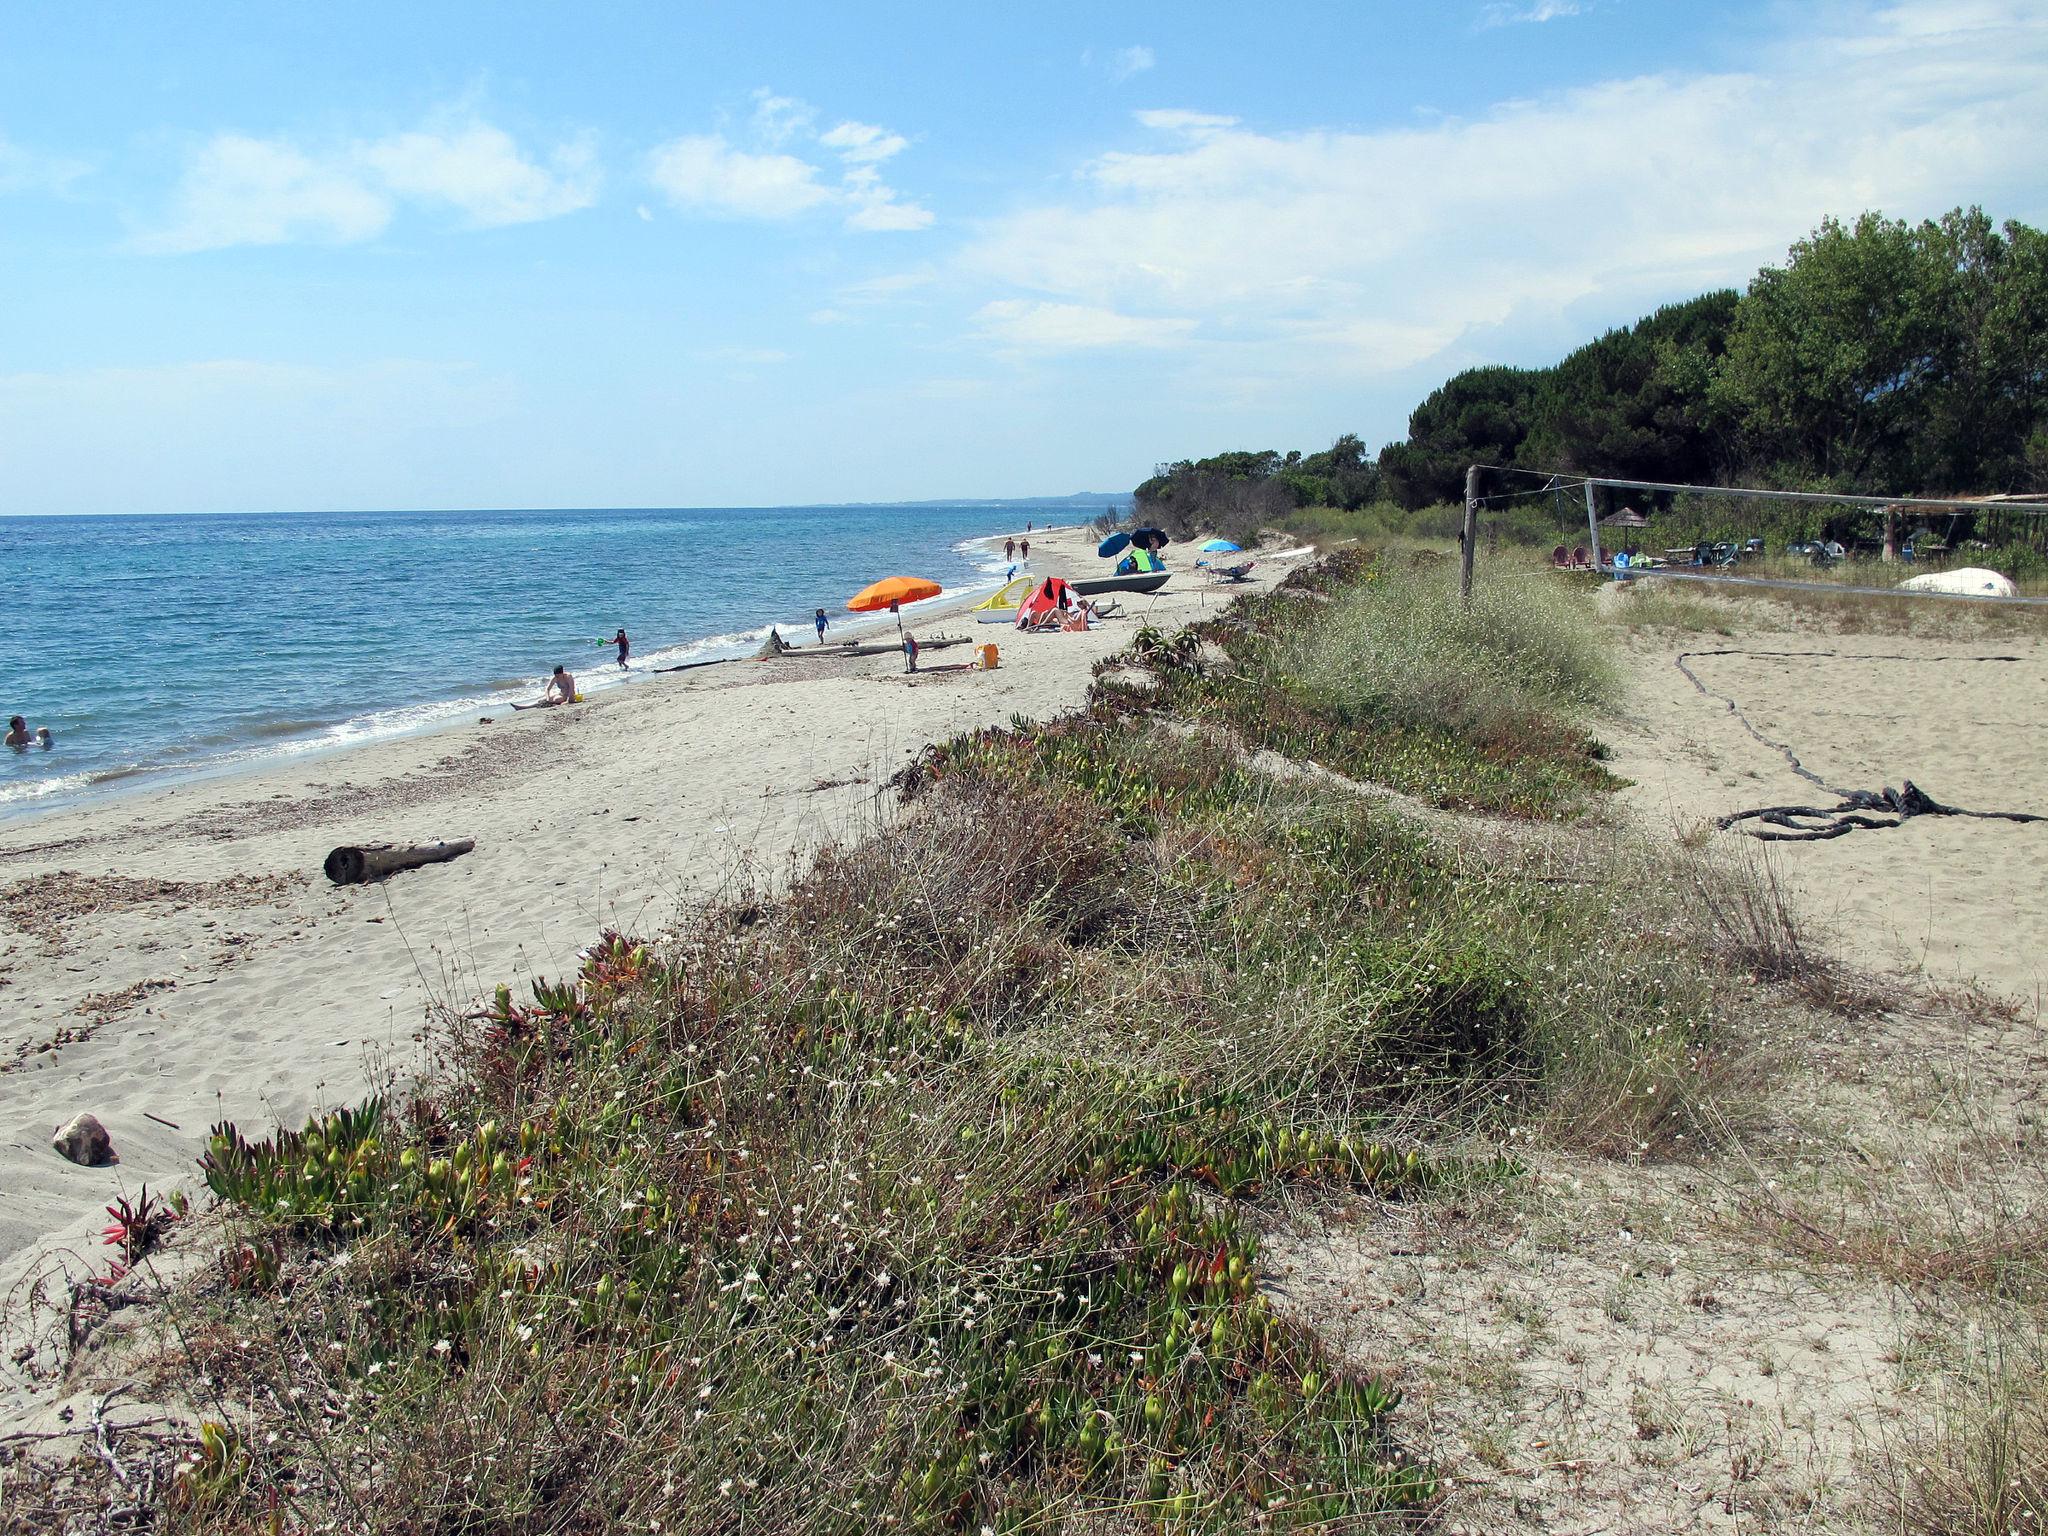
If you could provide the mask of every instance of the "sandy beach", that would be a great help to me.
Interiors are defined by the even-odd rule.
[[[977,623],[943,600],[908,611],[922,639],[946,633],[1002,646],[998,670],[904,672],[899,656],[730,664],[643,678],[576,708],[522,712],[260,771],[149,790],[0,824],[0,1266],[0,1296],[11,1292],[56,1249],[89,1250],[114,1196],[190,1182],[209,1127],[223,1118],[257,1130],[361,1097],[386,1076],[415,1066],[431,1008],[460,1006],[496,985],[567,973],[604,928],[645,935],[665,930],[684,906],[752,877],[773,880],[795,857],[892,813],[877,786],[916,749],[966,728],[1055,712],[1081,700],[1096,659],[1126,644],[1140,618],[1176,625],[1230,598],[1189,572],[1185,553],[1172,586],[1088,635],[1028,636]],[[341,844],[408,844],[473,837],[474,853],[372,885],[336,888],[320,872],[325,853]],[[1103,575],[1089,531],[1033,531],[1033,574]],[[77,1168],[51,1152],[51,1131],[84,1110],[109,1128],[120,1163]],[[927,655],[929,669],[968,660],[966,645]],[[1276,580],[1288,565],[1262,561],[1257,579]]]
[[[1803,778],[1727,706],[1731,699],[1759,734],[1790,747],[1805,766],[1832,786],[1876,790],[1911,780],[1941,803],[1974,810],[2048,813],[2041,772],[2048,759],[2048,644],[2037,634],[1978,634],[1957,614],[1933,609],[1906,634],[1806,632],[1740,603],[1717,604],[1733,632],[1641,632],[1625,647],[1627,717],[1601,732],[1615,750],[1614,770],[1633,782],[1622,798],[1653,828],[1686,836],[1720,816],[1764,806],[1833,804],[1834,797]],[[1927,816],[1892,830],[1862,830],[1823,842],[1757,844],[1830,949],[1870,970],[1922,972],[1935,984],[1972,980],[2040,1018],[2048,982],[2048,824]],[[1711,695],[1702,691],[1675,665],[1681,656]]]

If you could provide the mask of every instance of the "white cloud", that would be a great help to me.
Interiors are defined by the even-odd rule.
[[[1156,62],[1153,50],[1146,45],[1135,45],[1115,51],[1111,56],[1108,68],[1112,79],[1120,83],[1138,74],[1152,69]]]
[[[1132,115],[1143,126],[1165,132],[1175,132],[1194,136],[1222,130],[1236,126],[1240,120],[1236,117],[1178,109],[1153,109],[1136,112]]]
[[[974,317],[982,333],[1004,344],[1027,349],[1064,351],[1077,349],[1170,346],[1185,340],[1195,327],[1194,320],[1175,317],[1144,317],[1122,314],[1100,306],[1016,300],[997,300],[983,306]]]
[[[364,162],[393,194],[401,198],[443,203],[462,210],[477,226],[490,227],[545,220],[589,206],[596,200],[598,180],[593,149],[587,139],[557,148],[547,170],[524,157],[512,137],[496,127],[476,124],[454,133],[410,132],[378,141],[363,150]]]
[[[657,148],[650,162],[649,178],[679,207],[738,218],[787,219],[827,206],[840,210],[845,228],[862,232],[910,231],[932,225],[935,215],[884,182],[879,167],[909,146],[906,137],[880,126],[845,119],[824,132],[814,131],[815,110],[797,99],[772,95],[765,90],[755,92],[756,108],[751,128],[751,149],[734,144],[722,133],[683,136]],[[799,152],[812,145],[837,157],[841,164],[836,185],[827,167]]]
[[[1521,4],[1508,3],[1504,0],[1497,0],[1485,7],[1481,15],[1481,25],[1488,28],[1519,24],[1536,24],[1583,14],[1588,7],[1579,0],[1534,0]]]
[[[27,192],[64,192],[90,169],[83,161],[30,151],[0,134],[0,195]]]
[[[413,203],[454,208],[482,228],[553,218],[594,203],[599,175],[587,141],[558,147],[547,169],[526,158],[508,134],[484,123],[407,132],[315,154],[287,139],[221,133],[199,147],[188,159],[176,189],[169,221],[139,238],[146,251],[182,253],[242,245],[273,245],[302,240],[344,244],[374,238],[389,226],[402,204]]]
[[[846,195],[853,205],[845,220],[848,228],[867,232],[910,231],[925,228],[934,223],[934,215],[926,208],[916,203],[902,200],[895,190],[877,182],[865,184],[849,184]]]
[[[696,135],[678,138],[656,150],[650,165],[650,179],[676,206],[734,217],[781,219],[794,217],[833,198],[832,189],[820,184],[818,167],[794,156],[777,152],[754,154],[733,148],[721,135]]]
[[[963,275],[998,285],[978,328],[1006,341],[1022,330],[1040,346],[1160,345],[1161,332],[1132,317],[1170,314],[1200,329],[1175,333],[1230,354],[1248,371],[1268,364],[1355,378],[1452,356],[1462,339],[1490,327],[1548,336],[1575,329],[1567,313],[1582,303],[1607,314],[1745,280],[1828,214],[1852,215],[1869,206],[1920,217],[1971,200],[2034,221],[2045,211],[2037,150],[2048,138],[2048,20],[2037,5],[1987,3],[1964,14],[1932,0],[1829,14],[1833,28],[1784,39],[1744,71],[1596,81],[1497,106],[1474,118],[1364,131],[1267,132],[1207,113],[1162,110],[1137,115],[1159,145],[1104,154],[1080,168],[1075,194],[986,222],[959,258]]]
[[[750,126],[751,138],[770,147],[779,147],[797,136],[809,136],[815,117],[814,109],[799,99],[777,95],[767,87],[755,89],[753,96],[756,105]]]
[[[848,121],[840,124],[819,137],[820,144],[837,152],[846,162],[879,162],[889,159],[907,147],[907,139],[877,126]]]
[[[335,243],[362,241],[383,232],[393,218],[394,202],[386,192],[369,184],[356,164],[321,161],[285,142],[222,133],[207,143],[188,162],[175,197],[176,212],[171,224],[142,238],[144,248],[165,253],[181,253],[241,245],[274,245],[305,239]]]

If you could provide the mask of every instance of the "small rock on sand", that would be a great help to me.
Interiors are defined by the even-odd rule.
[[[98,1166],[117,1161],[108,1132],[99,1120],[90,1113],[80,1113],[54,1134],[52,1148],[71,1162],[85,1166]]]

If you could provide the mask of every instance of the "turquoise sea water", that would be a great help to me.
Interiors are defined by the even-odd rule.
[[[844,599],[882,575],[923,575],[956,590],[999,582],[1004,562],[973,541],[1102,510],[1008,503],[742,509],[0,518],[0,578],[8,608],[0,623],[0,717],[17,713],[55,733],[53,751],[0,752],[0,815],[62,804],[144,775],[214,771],[421,728],[536,695],[555,662],[568,666],[585,691],[653,682],[646,668],[753,651],[771,623],[809,640],[813,609],[825,606],[838,634],[875,624],[845,613]],[[634,671],[620,675],[608,639],[621,624],[632,636]]]

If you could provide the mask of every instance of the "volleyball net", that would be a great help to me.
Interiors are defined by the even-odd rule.
[[[1767,584],[1888,595],[1975,596],[2048,603],[2048,497],[2002,495],[1950,498],[1859,495],[1696,485],[1483,468],[1474,516],[1478,555],[1490,558],[1532,546],[1554,566],[1615,576],[1662,573],[1694,581]],[[1987,580],[1960,574],[1981,571],[2000,579]]]

